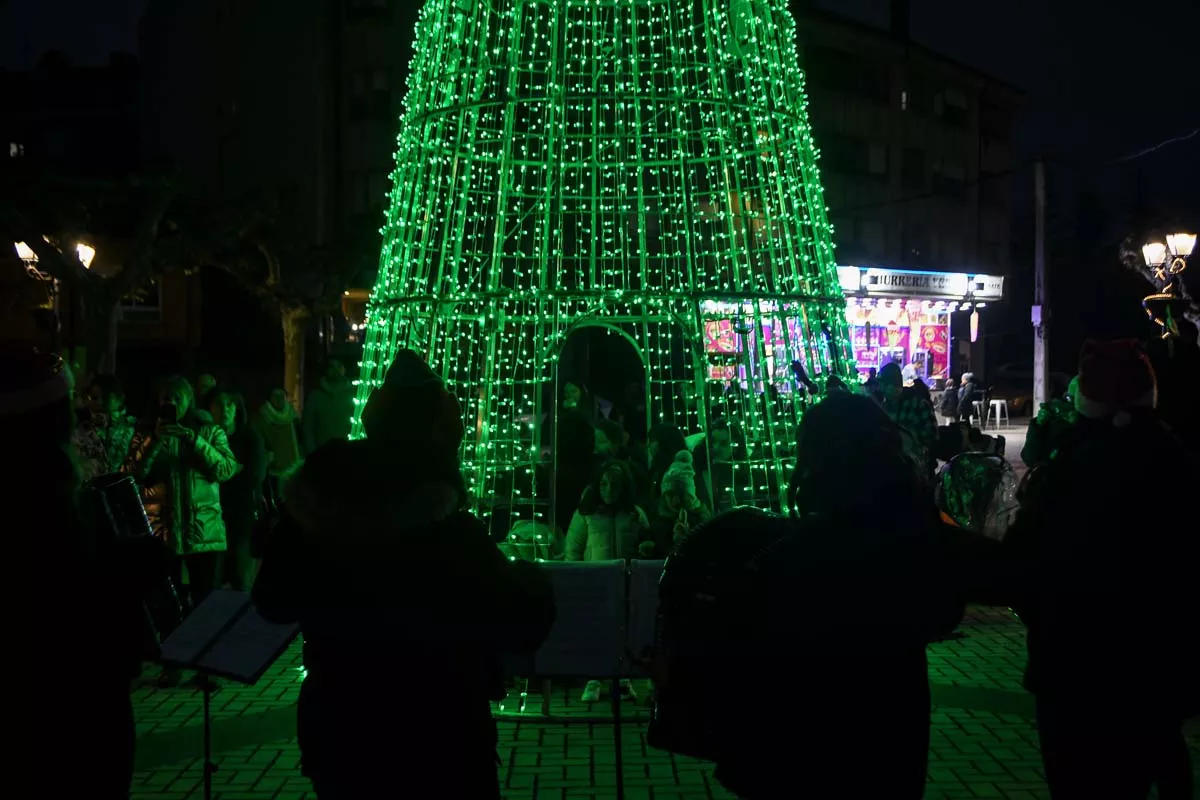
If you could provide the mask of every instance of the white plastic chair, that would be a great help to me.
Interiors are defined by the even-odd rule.
[[[1007,407],[1007,401],[1003,399],[992,399],[988,410],[984,428],[994,419],[996,429],[1007,428],[1009,424],[1009,419]]]

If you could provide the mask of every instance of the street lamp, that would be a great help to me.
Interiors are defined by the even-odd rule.
[[[95,248],[81,242],[76,244],[76,253],[79,260],[85,269],[89,269],[96,254]]]
[[[39,261],[37,254],[24,241],[13,243],[19,259],[26,265],[27,269],[32,269]],[[96,248],[80,241],[75,248],[76,256],[85,269],[89,269],[96,255]]]
[[[1151,270],[1158,285],[1158,291],[1144,298],[1143,307],[1149,318],[1155,321],[1163,330],[1162,338],[1167,339],[1178,335],[1178,327],[1172,315],[1170,305],[1181,296],[1176,283],[1182,281],[1181,275],[1186,268],[1187,262],[1195,247],[1197,235],[1190,233],[1174,233],[1165,237],[1166,241],[1154,241],[1146,243],[1141,250],[1147,267]]]

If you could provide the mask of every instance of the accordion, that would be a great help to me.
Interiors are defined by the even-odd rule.
[[[182,609],[176,588],[166,568],[169,558],[165,544],[154,535],[142,502],[140,488],[132,476],[117,473],[100,476],[88,483],[87,487],[100,534],[101,545],[114,555],[120,573],[136,585],[141,596],[142,615],[139,647],[143,658],[152,659],[157,657],[162,640],[176,628],[182,619]]]
[[[645,738],[652,747],[704,760],[718,761],[723,751],[722,737],[738,734],[736,721],[731,714],[734,704],[712,702],[712,688],[728,678],[733,664],[743,656],[738,634],[746,609],[737,599],[762,565],[761,555],[794,529],[794,521],[751,508],[735,508],[697,527],[668,558],[659,586],[660,601],[653,668],[656,699]]]

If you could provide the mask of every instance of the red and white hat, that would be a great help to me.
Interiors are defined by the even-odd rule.
[[[1111,417],[1116,425],[1128,424],[1130,410],[1141,408],[1154,408],[1157,404],[1157,384],[1155,372],[1144,350],[1136,340],[1128,339],[1105,342],[1086,341],[1081,351],[1078,376],[1079,388],[1074,400],[1076,409],[1082,416],[1092,419],[1103,419]]]

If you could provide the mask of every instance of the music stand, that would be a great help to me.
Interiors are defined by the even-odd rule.
[[[206,677],[216,677],[249,685],[256,683],[273,663],[283,654],[299,632],[299,625],[281,625],[268,622],[258,614],[247,594],[228,590],[215,590],[195,609],[162,644],[159,661],[167,666],[192,670]],[[212,681],[206,681],[203,690],[203,743],[204,757],[203,780],[205,800],[212,800],[212,776],[218,768],[213,760],[211,709]]]

